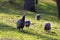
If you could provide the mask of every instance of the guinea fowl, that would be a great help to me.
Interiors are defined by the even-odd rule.
[[[18,30],[22,29],[23,30],[25,22],[25,13],[22,18],[17,21],[17,29],[20,29]]]
[[[26,28],[27,27],[31,26],[30,25],[30,21],[29,20],[25,21]]]
[[[51,24],[48,22],[46,22],[44,28],[45,31],[48,32],[51,30]]]
[[[40,14],[36,14],[35,18],[36,16],[36,20],[40,20],[41,15]]]

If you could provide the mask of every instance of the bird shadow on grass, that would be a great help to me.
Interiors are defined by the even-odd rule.
[[[48,36],[36,33],[35,33],[32,31],[25,30],[23,31],[19,31],[25,34],[36,36],[38,37],[35,39],[39,39],[42,38],[42,40],[57,40],[59,39]],[[51,34],[52,35],[55,33]],[[50,34],[49,33],[49,35],[50,35]]]
[[[52,32],[52,31],[47,34],[57,36],[57,33],[56,32]]]
[[[16,31],[16,28],[13,27],[2,23],[0,23],[0,31]]]

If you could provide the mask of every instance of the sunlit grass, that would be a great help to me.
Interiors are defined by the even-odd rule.
[[[1,3],[0,8],[0,37],[1,39],[5,39],[6,40],[6,39],[17,40],[60,40],[60,20],[58,20],[57,15],[57,11],[55,2],[51,0],[47,0],[43,1],[45,0],[40,0],[38,5],[36,5],[37,10],[40,15],[41,13],[41,18],[38,22],[35,18],[35,15],[38,13],[27,11],[23,12],[25,11],[21,9],[16,8],[18,7],[15,8],[15,5],[11,4],[9,4],[9,3],[3,6],[2,5]],[[19,32],[16,28],[16,24],[17,20],[21,18],[24,12],[25,14],[26,12],[26,20],[30,20],[31,22],[31,24],[29,28],[25,27],[24,28],[24,32],[20,31]],[[51,33],[46,34],[46,32],[44,30],[44,23],[47,21],[51,23]],[[22,4],[21,6],[23,6]],[[18,1],[17,0],[17,2],[18,2]],[[51,4],[51,2],[52,2],[52,3]],[[55,5],[52,5],[53,4]],[[55,33],[52,33],[53,32]]]

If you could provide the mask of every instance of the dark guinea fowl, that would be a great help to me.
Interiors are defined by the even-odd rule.
[[[20,29],[18,30],[22,29],[23,30],[25,22],[25,13],[22,18],[17,21],[17,29]]]
[[[35,18],[36,16],[36,20],[40,20],[40,16],[42,16],[40,14],[36,14]]]
[[[45,31],[48,32],[51,30],[51,24],[48,22],[46,22],[44,28]]]
[[[27,27],[31,26],[30,25],[30,21],[29,20],[25,21],[26,28]]]

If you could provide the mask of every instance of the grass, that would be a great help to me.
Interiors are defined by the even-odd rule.
[[[9,40],[10,39],[10,40],[60,40],[60,20],[59,21],[57,16],[59,15],[57,14],[57,6],[56,6],[56,3],[54,1],[50,0],[48,1],[48,0],[46,0],[44,1],[44,0],[39,0],[39,3],[36,5],[36,9],[38,13],[40,13],[41,14],[41,19],[39,21],[35,20],[35,16],[37,13],[34,12],[26,11],[26,13],[27,15],[26,15],[26,20],[30,20],[31,21],[31,24],[29,29],[25,27],[24,27],[24,32],[21,31],[19,31],[16,29],[16,23],[18,19],[20,19],[24,12],[24,10],[23,10],[23,3],[22,3],[23,1],[20,1],[21,4],[18,3],[18,0],[17,3],[19,4],[19,8],[18,5],[10,4],[10,3],[8,3],[8,0],[7,0],[7,2],[6,1],[0,1],[0,40],[3,39],[3,40]],[[49,21],[51,23],[51,26],[52,28],[51,28],[51,32],[47,34],[45,32],[43,29],[44,24],[46,21]],[[32,25],[32,23],[34,23],[34,25]],[[22,4],[22,5],[21,5]]]

